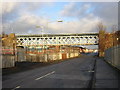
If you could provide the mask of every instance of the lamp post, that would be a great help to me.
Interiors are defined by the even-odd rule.
[[[36,28],[41,28],[42,30],[42,38],[43,36],[44,27],[42,26],[38,26],[40,25],[36,26]],[[47,31],[48,29],[48,23],[55,22],[57,21],[49,21],[51,22],[47,22]],[[57,22],[64,22],[62,20],[58,20]],[[42,48],[44,49],[45,48],[44,45],[44,40],[43,43],[43,47]],[[47,58],[46,61],[47,63]],[[47,37],[47,36],[46,35],[46,37]],[[47,43],[46,42],[46,44],[47,44]],[[43,51],[44,51],[45,50],[43,50]]]
[[[43,35],[44,27],[42,26],[36,26],[36,28],[41,28],[42,30],[41,29],[42,37],[43,39]],[[44,49],[44,39],[43,42],[42,49]]]
[[[47,22],[47,30],[48,28],[48,24],[54,22],[59,22],[59,23],[64,21],[62,20],[56,20],[58,21],[53,21]],[[56,42],[58,42],[58,39],[56,37],[57,41]],[[57,44],[59,43],[55,43]],[[57,49],[58,49],[58,48],[57,47]]]
[[[54,22],[63,22],[63,20],[56,20],[58,21],[53,21],[47,22],[47,30],[48,28],[48,24]]]
[[[48,29],[48,24],[54,22],[63,22],[63,20],[56,20],[58,21],[53,21],[47,22],[47,31]]]

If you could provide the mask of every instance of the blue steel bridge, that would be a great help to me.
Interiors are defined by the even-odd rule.
[[[57,46],[57,45],[61,46],[59,45],[98,45],[98,39],[99,41],[98,34],[99,33],[83,33],[81,34],[50,34],[34,35],[17,35],[17,46],[24,46],[22,47],[27,46],[37,46],[41,45],[40,46],[44,45],[48,46],[51,45],[49,46],[53,45]]]

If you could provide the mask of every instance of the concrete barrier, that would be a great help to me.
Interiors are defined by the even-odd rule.
[[[47,54],[49,53],[43,54],[26,54],[26,61],[35,62],[45,62],[58,60],[65,59],[67,59],[79,56],[79,53],[64,53],[58,52],[56,53],[51,53]]]
[[[15,56],[13,55],[2,55],[2,68],[14,67],[15,65]]]
[[[15,66],[15,62],[28,62],[26,61],[31,62],[45,62],[58,60],[62,60],[72,58],[79,56],[79,50],[72,50],[68,52],[69,51],[60,51],[58,52],[57,50],[57,52],[53,50],[52,51],[54,52],[37,53],[39,54],[33,53],[35,52],[30,53],[26,53],[26,49],[22,48],[18,47],[20,48],[17,48],[17,51],[15,55],[10,55],[8,54],[2,55],[2,61],[1,59],[2,63],[1,67],[2,66],[1,68],[5,68],[14,67]]]

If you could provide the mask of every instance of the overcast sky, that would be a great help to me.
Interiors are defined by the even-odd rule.
[[[0,3],[0,9],[2,6],[2,11],[0,11],[0,13],[2,16],[2,23],[3,29],[5,33],[9,33],[13,32],[17,34],[41,34],[42,29],[43,27],[44,33],[47,33],[89,33],[98,32],[97,27],[97,23],[99,22],[103,22],[103,24],[107,26],[107,31],[111,32],[112,26],[118,24],[118,3],[116,2],[73,2],[3,2],[5,3]],[[57,20],[63,20],[63,22],[57,22]],[[37,28],[36,29],[36,25],[38,25],[41,27]]]

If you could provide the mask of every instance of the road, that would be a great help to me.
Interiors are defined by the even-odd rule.
[[[91,80],[92,74],[93,73],[92,70],[94,66],[94,62],[96,58],[92,56],[86,55],[85,56],[81,56],[81,57],[68,60],[61,62],[60,63],[47,66],[30,70],[28,71],[21,72],[14,74],[3,76],[6,79],[2,81],[3,88],[10,88],[14,89],[23,88],[88,88],[90,80]]]

